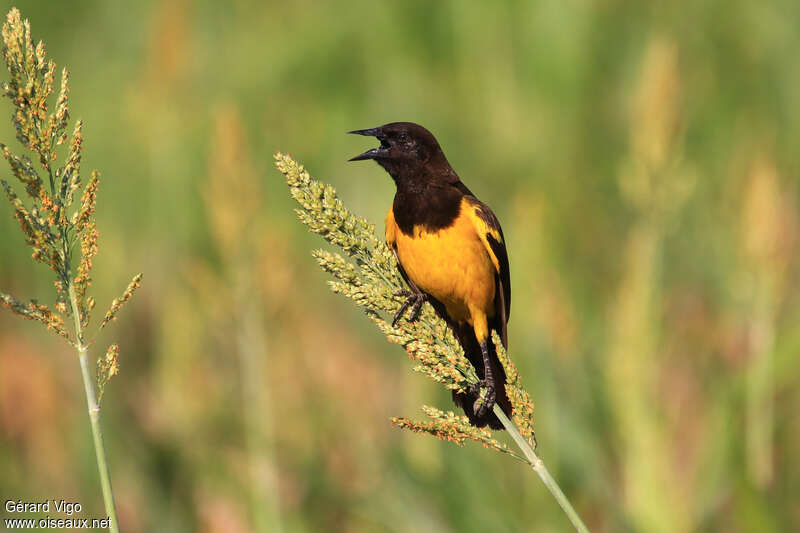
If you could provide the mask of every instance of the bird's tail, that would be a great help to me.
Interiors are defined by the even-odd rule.
[[[456,405],[463,409],[471,424],[477,427],[483,427],[487,425],[493,429],[503,429],[503,425],[495,414],[491,410],[479,418],[475,412],[475,404],[479,397],[479,393],[459,392],[453,391],[453,400]],[[453,327],[454,334],[462,347],[467,358],[475,369],[480,379],[484,379],[484,366],[482,352],[472,327],[467,324],[462,324]],[[512,415],[512,406],[505,391],[506,377],[504,369],[497,355],[494,344],[490,339],[488,343],[491,370],[495,383],[496,402],[510,419]]]

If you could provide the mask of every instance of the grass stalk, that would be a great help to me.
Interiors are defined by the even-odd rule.
[[[89,368],[88,347],[95,339],[85,336],[96,301],[86,293],[91,284],[93,259],[98,252],[98,233],[95,216],[100,174],[93,170],[87,182],[80,176],[83,144],[82,121],[76,121],[71,138],[67,129],[70,118],[69,103],[69,71],[62,69],[60,89],[53,109],[50,98],[55,92],[56,63],[47,57],[44,42],[34,44],[29,21],[23,20],[18,9],[11,8],[2,27],[3,47],[1,53],[10,76],[0,84],[0,95],[10,99],[15,109],[12,120],[18,140],[33,157],[17,154],[0,142],[0,154],[9,164],[11,172],[22,187],[27,200],[20,197],[8,181],[0,179],[0,183],[19,223],[27,245],[32,248],[32,259],[47,266],[55,276],[56,302],[53,309],[32,299],[26,303],[0,291],[0,304],[25,319],[37,321],[62,338],[77,350],[83,380],[105,508],[112,532],[119,532],[118,523],[100,423],[100,403],[106,385],[111,378],[119,373],[118,344],[110,345],[104,356],[97,359],[94,379]],[[116,319],[119,312],[140,285],[142,276],[138,273],[131,281],[121,296],[113,300],[99,326],[98,331]],[[65,320],[72,316],[74,333],[67,332]],[[68,145],[65,156],[59,157],[58,146]],[[54,161],[63,160],[63,166],[55,168]],[[37,170],[34,161],[38,162],[41,170]],[[75,205],[78,194],[81,200]]]
[[[274,457],[273,418],[269,403],[268,391],[262,378],[265,360],[268,356],[268,349],[266,339],[261,327],[260,313],[257,305],[246,305],[247,311],[244,315],[242,327],[237,337],[241,371],[245,441],[248,457],[250,481],[250,507],[253,518],[254,531],[279,533],[283,530],[280,517],[279,494],[277,484],[276,462]]]
[[[775,306],[768,286],[761,286],[754,307],[755,311],[751,328],[754,346],[754,350],[747,373],[745,410],[746,428],[746,449],[747,465],[750,476],[757,487],[766,488],[774,479],[773,464],[774,402],[773,398],[774,392],[774,338]]]
[[[312,178],[305,169],[289,156],[279,153],[275,156],[277,169],[284,175],[291,194],[301,207],[295,210],[299,219],[313,232],[323,236],[328,242],[342,249],[356,263],[351,263],[341,255],[321,250],[314,252],[314,257],[322,268],[335,278],[329,284],[332,291],[346,296],[365,309],[367,315],[387,336],[390,342],[402,345],[415,363],[413,370],[422,373],[451,390],[461,390],[478,382],[477,376],[451,332],[431,308],[423,308],[418,320],[390,324],[381,315],[393,315],[399,304],[395,294],[406,285],[398,273],[395,258],[384,242],[375,235],[374,227],[366,220],[351,213],[338,198],[334,188]],[[516,367],[508,357],[498,336],[493,341],[506,374],[506,390],[514,409],[517,424],[512,423],[498,406],[494,405],[494,411],[523,454],[524,458],[493,437],[489,429],[473,427],[465,417],[428,406],[421,406],[429,420],[420,422],[396,416],[391,420],[395,426],[415,432],[428,434],[462,446],[468,439],[477,442],[489,449],[508,454],[529,464],[536,472],[578,532],[589,531],[525,436],[533,439],[533,402],[522,386]]]
[[[529,443],[520,433],[516,426],[505,414],[496,403],[492,410],[499,419],[520,450],[524,455],[528,463],[540,478],[548,490],[565,513],[575,529],[580,533],[589,533],[588,529],[543,462],[538,456],[533,448]]]
[[[76,294],[74,286],[71,282],[68,287],[68,291],[74,320],[74,330],[82,377],[86,396],[87,404],[100,480],[106,514],[110,520],[109,530],[114,533],[119,533],[118,521],[106,454],[100,422],[100,410],[94,385],[88,362],[88,350],[84,340]]]

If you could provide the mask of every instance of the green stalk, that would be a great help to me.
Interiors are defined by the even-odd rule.
[[[750,474],[756,485],[761,488],[766,487],[773,479],[773,459],[772,455],[774,426],[773,383],[773,366],[775,306],[769,286],[761,286],[756,297],[753,325],[754,351],[747,374],[746,397],[746,416],[747,428],[746,439],[747,461]]]
[[[556,481],[552,476],[542,460],[537,456],[534,450],[523,436],[519,432],[517,428],[505,414],[496,403],[493,409],[494,414],[498,417],[508,433],[513,439],[526,458],[531,467],[537,474],[565,513],[575,529],[580,533],[589,533],[588,529],[563,492]]]
[[[240,281],[237,294],[240,305],[244,310],[241,327],[238,333],[237,339],[241,370],[245,438],[250,472],[250,497],[254,526],[253,531],[280,533],[283,529],[281,524],[274,452],[272,413],[268,406],[267,391],[262,380],[264,361],[268,355],[266,339],[260,325],[261,321],[260,309],[252,300],[247,298],[247,288],[252,286],[248,275],[247,281]]]
[[[113,533],[119,533],[118,522],[106,455],[103,442],[102,431],[100,425],[100,416],[94,384],[89,368],[87,347],[84,343],[83,334],[75,290],[71,276],[69,276],[68,289],[74,322],[75,333],[82,375],[86,396],[89,416],[93,437],[104,502],[106,513],[110,520],[109,530]]]

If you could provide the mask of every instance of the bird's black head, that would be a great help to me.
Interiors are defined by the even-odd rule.
[[[448,168],[450,167],[435,137],[426,129],[418,124],[407,122],[395,122],[374,128],[362,130],[356,130],[349,133],[376,137],[381,143],[379,147],[367,151],[349,160],[351,161],[368,160],[373,159],[384,168],[395,180],[420,178],[427,174],[426,170],[443,164]]]

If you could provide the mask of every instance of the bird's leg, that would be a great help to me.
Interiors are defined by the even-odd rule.
[[[392,323],[392,327],[394,327],[398,320],[406,311],[413,301],[412,299],[413,293],[408,290],[401,290],[394,293],[394,296],[403,296],[407,298],[402,304],[393,317]]]
[[[419,316],[423,303],[427,300],[427,296],[414,285],[412,283],[411,288],[413,290],[402,290],[395,293],[395,296],[405,296],[406,299],[395,314],[392,321],[393,328],[399,320],[404,314],[409,307],[411,307],[411,313],[408,319],[409,323],[415,321]]]
[[[486,392],[484,396],[478,398],[473,406],[473,410],[477,418],[482,418],[493,408],[496,398],[495,384],[492,372],[487,340],[480,341],[480,347],[482,352],[484,367],[484,379],[477,384],[478,392],[481,388],[485,388]]]

